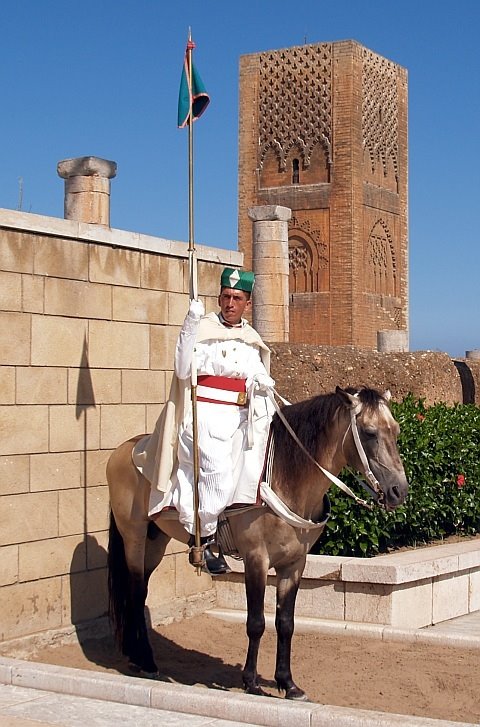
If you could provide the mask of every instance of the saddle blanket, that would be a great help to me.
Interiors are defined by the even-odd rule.
[[[254,505],[260,503],[259,492],[259,482],[248,478],[244,479],[238,476],[236,489],[232,497],[232,504],[245,505]],[[149,509],[148,514],[151,516],[158,513],[165,508],[173,506],[173,493],[176,483],[176,478],[174,473],[170,480],[169,485],[166,491],[161,491],[152,486],[150,490]],[[139,440],[134,447],[132,453],[132,459],[135,466],[142,475],[152,484],[149,473],[144,470],[145,454],[151,435],[147,435]],[[238,466],[239,476],[241,471],[241,461]]]
[[[274,450],[274,442],[271,435],[268,440],[264,467],[260,481],[247,491],[245,487],[238,487],[232,504],[227,510],[232,513],[236,509],[242,509],[246,506],[267,506],[278,516],[293,527],[304,529],[323,529],[330,516],[331,509],[328,497],[325,493],[323,513],[321,520],[317,522],[304,519],[292,511],[278,496],[272,489],[270,484],[273,464]],[[162,492],[151,486],[150,490],[149,515],[156,514],[167,508],[172,508],[172,500],[173,482],[167,492]],[[150,435],[147,435],[136,444],[132,452],[132,459],[139,472],[144,475],[141,464],[144,450]]]

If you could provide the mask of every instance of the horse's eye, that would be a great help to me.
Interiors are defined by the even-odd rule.
[[[377,429],[373,427],[365,427],[364,429],[364,433],[367,438],[375,438],[377,435]]]

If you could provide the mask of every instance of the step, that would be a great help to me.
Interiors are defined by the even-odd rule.
[[[421,628],[480,610],[480,540],[468,540],[463,542],[418,548],[369,558],[356,558],[313,555],[308,556],[297,600],[296,615],[305,617],[387,625],[397,628]],[[246,609],[243,579],[243,562],[229,558],[232,573],[215,581],[217,608]],[[273,570],[269,575],[266,596],[266,613],[275,613],[275,578]]]

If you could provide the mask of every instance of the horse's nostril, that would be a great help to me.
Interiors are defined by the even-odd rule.
[[[392,490],[393,493],[396,498],[400,498],[400,491],[398,487],[399,486],[394,486],[393,485]]]

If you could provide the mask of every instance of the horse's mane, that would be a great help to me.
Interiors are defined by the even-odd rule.
[[[319,449],[326,443],[327,431],[327,425],[331,424],[339,409],[349,407],[342,394],[334,392],[315,396],[300,402],[284,406],[281,411],[284,416],[309,454],[314,457]],[[295,442],[278,415],[274,414],[271,425],[275,445],[275,465],[278,473],[301,472],[308,463],[307,457]],[[351,394],[357,395],[362,404],[368,409],[375,410],[384,399],[378,391],[373,389],[348,387],[344,390]]]

